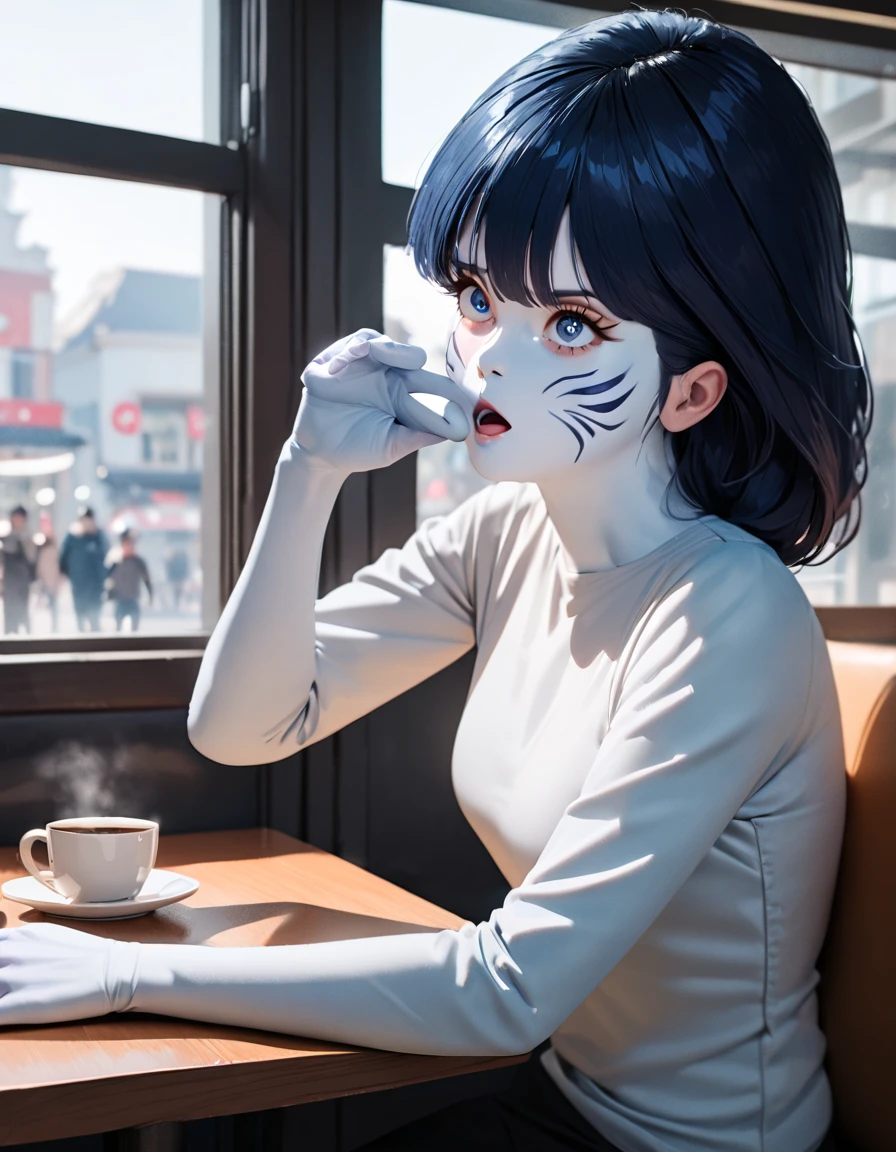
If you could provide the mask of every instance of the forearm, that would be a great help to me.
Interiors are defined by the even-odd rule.
[[[541,1021],[500,971],[505,955],[487,929],[468,924],[458,931],[431,932],[294,946],[243,948],[167,945],[141,945],[132,999],[117,998],[118,1008],[307,1036],[334,1042],[424,1054],[496,1055],[529,1050],[540,1037]],[[122,983],[127,984],[133,970],[127,969]]]
[[[276,468],[273,484],[246,564],[207,645],[191,701],[187,728],[193,745],[204,754],[221,763],[259,763],[278,758],[279,745],[271,747],[265,737],[306,704],[315,675],[315,604],[321,552],[325,530],[344,477],[341,472],[310,459],[292,443],[286,445]]]

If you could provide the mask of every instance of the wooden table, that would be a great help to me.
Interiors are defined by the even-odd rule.
[[[412,1055],[349,1047],[314,1040],[147,1015],[130,1014],[52,1026],[0,1030],[0,1146],[86,1134],[164,1121],[191,1119],[281,1107],[349,1094],[378,1090],[516,1063],[526,1057],[495,1059]],[[115,939],[217,946],[282,945],[459,927],[461,919],[328,853],[266,828],[162,837],[157,866],[185,871],[202,883],[195,896],[139,919],[110,922],[66,921],[44,916],[14,902],[0,899],[0,927],[51,920]],[[0,882],[24,873],[14,849],[0,849]]]

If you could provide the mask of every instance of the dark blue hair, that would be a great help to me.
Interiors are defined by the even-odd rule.
[[[485,216],[484,252],[490,281],[502,298],[551,304],[550,257],[567,204],[582,271],[600,300],[621,318],[648,326],[654,334],[663,370],[653,418],[665,402],[672,377],[707,359],[719,360],[729,373],[728,389],[716,408],[692,428],[670,435],[676,466],[673,482],[691,505],[739,525],[769,544],[788,566],[812,562],[830,540],[831,555],[853,539],[860,525],[860,492],[867,475],[866,443],[873,407],[870,379],[851,312],[852,257],[831,149],[805,93],[783,68],[746,36],[711,21],[671,11],[633,11],[567,31],[511,68],[480,97],[441,145],[413,201],[408,237],[420,274],[446,288],[456,282],[457,235],[471,212],[475,237]]]

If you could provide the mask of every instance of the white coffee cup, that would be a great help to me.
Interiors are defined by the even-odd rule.
[[[31,830],[22,837],[19,850],[22,862],[29,872],[44,885],[75,902],[88,903],[130,899],[141,890],[155,863],[158,845],[159,825],[153,821],[119,817],[80,817],[53,821],[44,829]],[[37,840],[47,844],[50,868],[46,870],[33,860],[32,847]]]

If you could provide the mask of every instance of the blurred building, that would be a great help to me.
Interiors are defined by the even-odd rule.
[[[65,319],[55,360],[54,394],[66,407],[71,425],[89,444],[77,459],[65,513],[72,520],[78,504],[91,504],[102,527],[113,535],[128,526],[140,535],[140,549],[156,579],[161,579],[172,554],[187,552],[191,571],[198,569],[204,415],[202,389],[201,282],[199,277],[119,268],[98,278],[78,308]]]
[[[896,419],[896,81],[795,65],[787,66],[804,83],[831,145],[841,186],[854,256],[855,290],[852,308],[864,346],[874,388],[875,410],[869,442],[870,474],[862,496],[862,531],[852,546],[821,567],[803,570],[801,578],[815,604],[896,603]]]
[[[22,503],[32,515],[32,530],[50,525],[57,491],[70,489],[71,470],[76,461],[76,450],[84,444],[83,437],[64,428],[64,406],[54,399],[52,385],[53,360],[51,351],[53,299],[46,249],[35,245],[25,248],[19,246],[18,234],[24,214],[9,209],[12,172],[8,167],[0,166],[0,523],[5,523],[10,507]],[[36,513],[42,508],[43,524],[39,524]]]

